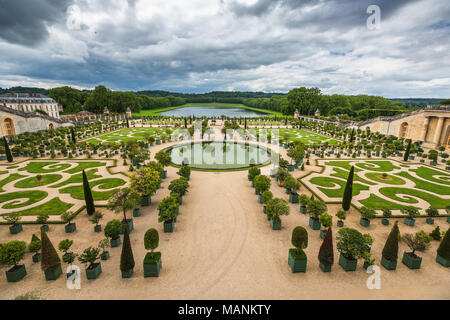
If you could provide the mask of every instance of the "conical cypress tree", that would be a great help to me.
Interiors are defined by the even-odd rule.
[[[353,182],[354,170],[354,166],[352,166],[350,170],[348,178],[346,184],[343,196],[342,207],[345,211],[349,210],[352,199],[352,190]]]
[[[351,133],[350,137],[349,142],[353,142],[355,134],[355,129],[353,128],[351,132]]]
[[[333,243],[332,236],[332,232],[331,227],[329,227],[326,233],[322,244],[319,250],[319,253],[318,258],[320,262],[321,263],[326,266],[330,266],[333,265],[334,261]]]
[[[188,118],[184,117],[184,128],[187,128],[187,119]]]
[[[410,153],[412,140],[410,139],[405,152],[403,160],[405,161],[409,161],[408,160]]]
[[[128,227],[124,225],[124,240],[122,248],[121,256],[120,261],[120,267],[121,271],[126,272],[127,272],[134,268],[135,264],[129,236]]]
[[[244,129],[247,129],[247,120],[245,117],[244,122]]]
[[[438,255],[443,258],[449,260],[450,260],[450,227],[449,227],[437,250]]]
[[[398,255],[399,230],[397,221],[395,223],[387,239],[384,247],[382,252],[382,256],[386,259],[390,261],[397,261]]]
[[[91,190],[85,171],[83,169],[82,173],[83,179],[83,187],[84,195],[86,206],[87,213],[88,215],[92,215],[95,211],[94,202]]]
[[[128,118],[126,118],[126,122],[127,128],[130,128],[129,122]]]
[[[59,256],[58,255],[53,245],[47,235],[45,231],[41,229],[41,268],[44,272],[51,271],[55,270],[56,269],[61,265]]]
[[[13,160],[13,158],[7,141],[5,135],[3,138],[4,142],[4,146],[6,157],[8,162],[12,162]]]
[[[75,128],[71,127],[71,139],[73,143],[76,143],[76,139],[74,129]]]

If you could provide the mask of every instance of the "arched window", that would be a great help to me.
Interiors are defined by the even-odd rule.
[[[405,122],[401,124],[400,130],[399,137],[403,138],[407,137],[408,133],[408,126],[409,126],[407,122]]]
[[[12,119],[8,118],[7,117],[4,121],[5,131],[7,135],[15,135],[15,130],[14,125]]]

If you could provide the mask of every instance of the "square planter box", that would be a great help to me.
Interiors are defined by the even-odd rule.
[[[325,235],[327,230],[320,229],[320,238],[323,239],[324,239]]]
[[[32,261],[35,263],[40,262],[41,258],[41,254],[39,253],[37,253],[32,256]]]
[[[62,272],[61,265],[59,264],[57,268],[53,270],[47,271],[44,272],[46,280],[54,280],[58,279]]]
[[[161,178],[163,179],[167,178],[167,172],[168,171],[164,170]]]
[[[289,171],[291,172],[294,171],[295,168],[294,165],[289,165],[287,166],[288,170]]]
[[[299,203],[299,196],[300,195],[291,193],[289,197],[289,201],[292,203]]]
[[[262,196],[260,195],[258,195],[258,202],[262,204],[263,203],[262,198]]]
[[[125,224],[128,228],[128,232],[131,233],[134,228],[133,219],[127,219],[127,223],[126,224],[122,223],[122,227],[121,234],[125,233],[124,232]]]
[[[381,264],[388,270],[395,270],[397,265],[397,261],[393,261],[386,259],[383,255],[382,257]]]
[[[23,230],[22,225],[23,224],[16,224],[9,227],[9,229],[11,234],[17,234],[21,232]]]
[[[133,209],[133,217],[139,217],[141,215],[140,208],[137,208]]]
[[[158,277],[160,272],[161,266],[162,268],[161,253],[159,252],[154,252],[154,256],[152,260],[151,255],[151,253],[147,253],[144,259],[143,265],[144,271],[144,277]]]
[[[281,221],[280,219],[275,221],[271,219],[270,220],[270,225],[273,231],[274,230],[281,230]]]
[[[338,219],[337,224],[339,227],[343,227],[344,226],[344,222],[340,220],[339,221]]]
[[[101,232],[102,228],[102,226],[100,225],[95,225],[94,228],[94,232]]]
[[[449,224],[450,222],[450,216],[449,217],[448,216],[446,220]]]
[[[17,282],[21,280],[27,273],[25,267],[25,265],[17,265],[6,271],[6,276],[7,282]]]
[[[442,257],[439,255],[437,255],[436,258],[436,262],[437,262],[443,266],[446,267],[450,267],[450,259],[446,259]]]
[[[314,230],[319,230],[321,228],[321,224],[319,220],[314,219],[310,217],[309,220],[309,226]]]
[[[151,203],[151,197],[149,196],[142,196],[141,203],[142,206],[149,206]]]
[[[432,225],[434,224],[434,219],[432,218],[426,218],[426,223]]]
[[[365,261],[363,265],[363,267],[366,271],[368,268],[368,267],[372,265],[373,267],[373,264],[369,264],[369,263]]]
[[[404,222],[405,224],[410,226],[414,226],[415,222],[415,219],[405,218],[404,217]]]
[[[369,219],[361,218],[360,221],[360,225],[361,225],[365,227],[369,227],[370,223],[370,220]]]
[[[174,230],[174,221],[170,222],[164,222],[164,232],[173,232]]]
[[[46,232],[50,231],[49,230],[49,226],[48,225],[44,225],[40,227],[40,229]]]
[[[110,256],[110,255],[109,251],[107,251],[103,252],[100,256],[102,261],[103,260],[108,260]]]
[[[306,206],[300,206],[300,213],[305,214],[307,213],[307,209]]]
[[[116,247],[120,246],[121,242],[121,240],[120,236],[115,239],[110,239],[110,243],[111,247]]]
[[[339,264],[344,270],[345,271],[355,271],[357,266],[357,260],[349,259],[348,259],[341,254],[340,255],[339,260]]]
[[[99,276],[102,271],[101,267],[101,263],[93,263],[86,269],[86,273],[87,279],[95,279]]]
[[[76,225],[75,223],[71,223],[66,225],[65,226],[65,232],[67,233],[71,233],[75,231],[76,229]]]
[[[324,272],[331,272],[332,267],[331,265],[329,266],[323,265],[321,262],[319,265],[320,269]]]
[[[134,270],[132,269],[131,269],[127,271],[121,271],[122,277],[123,278],[131,278],[133,274]]]
[[[385,218],[383,218],[382,220],[381,218],[381,223],[386,226],[389,225],[389,220]]]
[[[301,255],[297,255],[296,249],[289,249],[288,263],[293,273],[303,272],[304,273],[306,272],[307,262],[307,258],[306,254],[302,251]]]
[[[406,265],[408,268],[413,269],[420,269],[422,258],[417,256],[415,257],[410,254],[411,253],[404,252],[402,260],[402,263]]]

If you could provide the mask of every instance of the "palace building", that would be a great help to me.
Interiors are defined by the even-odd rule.
[[[59,119],[60,117],[59,112],[62,111],[62,106],[53,99],[41,94],[37,93],[9,93],[11,94],[0,95],[0,104],[9,108],[25,112],[35,112],[39,110],[46,113],[48,116]]]

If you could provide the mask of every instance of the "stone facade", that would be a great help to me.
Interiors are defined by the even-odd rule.
[[[65,126],[72,126],[73,123],[37,113],[25,112],[13,109],[0,105],[0,136],[17,135],[26,132],[32,132]]]
[[[35,93],[24,94],[22,93],[8,93],[10,94],[0,95],[0,105],[2,105],[15,110],[26,112],[33,112],[39,110],[44,112],[51,117],[56,118],[60,118],[59,112],[62,111],[62,106],[53,99],[41,94]]]
[[[347,126],[363,130],[369,130],[375,132],[379,132],[383,134],[412,139],[414,141],[419,141],[423,142],[423,146],[427,148],[434,148],[443,146],[450,150],[450,106],[442,105],[429,105],[423,108],[398,115],[389,117],[379,117],[360,123],[353,123]]]

